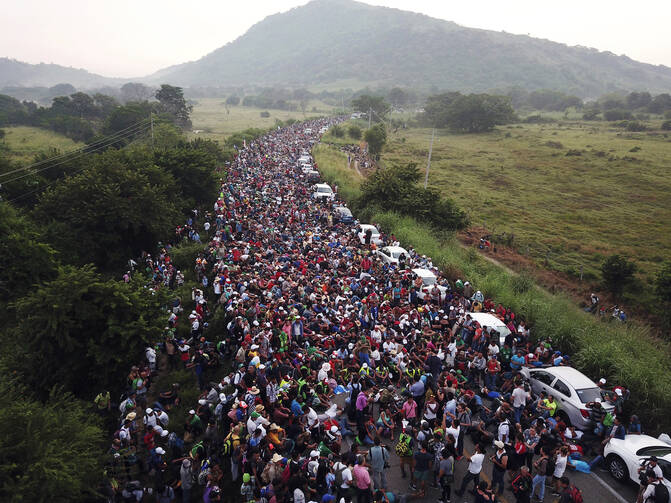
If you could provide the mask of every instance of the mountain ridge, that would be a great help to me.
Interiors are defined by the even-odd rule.
[[[122,84],[131,81],[155,85],[165,83],[187,87],[279,86],[312,87],[352,82],[351,87],[373,85],[385,87],[401,86],[421,90],[457,90],[467,92],[481,92],[521,87],[529,90],[552,89],[590,98],[609,92],[648,91],[655,93],[671,91],[671,67],[638,62],[626,56],[582,46],[572,46],[544,39],[476,28],[464,27],[453,22],[399,9],[374,6],[351,0],[314,0],[305,5],[268,16],[251,27],[243,35],[196,60],[169,66],[145,77],[134,79],[109,78],[90,73],[85,70],[48,65],[31,65],[0,57],[0,87],[11,85],[52,85],[66,81],[80,88]]]

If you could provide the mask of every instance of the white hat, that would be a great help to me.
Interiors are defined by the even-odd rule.
[[[623,394],[621,389],[616,387],[615,392],[618,396],[622,396],[622,394]]]
[[[364,362],[362,365],[362,368],[366,369],[368,368],[368,364]]]
[[[195,410],[194,409],[190,409],[192,410],[189,410],[189,414],[193,415],[195,414]]]
[[[501,449],[504,448],[504,443],[501,441],[500,440],[496,440],[495,442],[494,440],[494,444],[497,448]]]
[[[164,429],[163,429],[160,435],[162,438],[163,436],[163,438],[168,436],[169,434],[168,430]]]
[[[310,452],[310,456],[311,458],[315,458],[319,457],[319,451],[315,450],[314,450]]]
[[[199,405],[203,405],[203,406],[207,404],[207,400],[203,399],[199,399],[198,401]]]
[[[153,413],[153,409],[149,408],[147,408],[145,412],[147,414],[149,414]]]
[[[605,378],[601,378],[599,381],[599,384],[603,385],[606,384],[606,380]]]
[[[166,451],[161,447],[157,447],[156,449],[156,453],[160,455],[164,455]]]
[[[330,428],[330,432],[335,434],[336,433],[338,432],[338,427],[336,425],[332,425]]]

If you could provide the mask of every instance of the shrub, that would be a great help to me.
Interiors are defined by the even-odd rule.
[[[267,111],[262,111],[264,112],[260,112],[260,117],[264,118],[268,118],[270,117],[270,113]]]
[[[355,125],[351,125],[348,129],[348,135],[353,139],[357,140],[361,139],[362,135],[362,129],[359,127]]]
[[[646,125],[641,122],[637,121],[628,121],[626,125],[626,130],[632,132],[638,132],[645,131],[648,129]]]
[[[525,272],[512,277],[511,284],[512,289],[515,293],[519,294],[523,294],[532,289],[534,285],[534,280],[529,274]]]
[[[667,131],[671,131],[671,120],[666,120],[668,121],[664,121],[661,126],[661,129]]]
[[[631,112],[625,110],[617,109],[608,110],[603,113],[605,120],[610,121],[614,121],[629,120],[633,118]]]
[[[636,265],[625,257],[618,254],[614,254],[606,258],[601,267],[602,276],[605,285],[614,295],[619,296],[626,285],[633,279],[633,275],[636,269]]]
[[[331,129],[331,132],[336,138],[340,138],[344,137],[345,133],[344,128],[338,125],[334,125]]]

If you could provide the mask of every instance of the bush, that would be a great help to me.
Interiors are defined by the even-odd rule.
[[[531,290],[534,286],[534,280],[529,274],[525,272],[512,277],[511,284],[512,289],[515,293],[519,294],[523,294]]]
[[[666,120],[668,121],[664,121],[661,126],[661,129],[667,131],[671,131],[671,120]]]
[[[351,125],[348,129],[348,134],[351,138],[356,140],[360,140],[362,136],[362,129],[359,127],[355,125]]]
[[[260,117],[264,118],[268,118],[270,117],[270,113],[267,111],[262,111],[264,112],[260,112]]]
[[[626,125],[626,130],[632,132],[640,132],[645,131],[648,129],[646,125],[641,122],[637,121],[628,121]]]
[[[619,296],[622,292],[624,288],[633,278],[634,273],[636,269],[636,265],[617,253],[606,258],[601,267],[602,276],[605,285],[614,295]]]
[[[605,120],[610,121],[614,121],[629,120],[633,118],[631,112],[625,110],[617,109],[608,110],[603,113]]]
[[[331,132],[335,138],[340,138],[344,137],[345,133],[344,128],[338,125],[335,125],[331,127]]]

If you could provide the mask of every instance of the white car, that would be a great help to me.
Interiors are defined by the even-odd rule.
[[[335,198],[335,194],[332,189],[328,184],[314,184],[314,191],[311,198],[321,201],[333,201]]]
[[[613,478],[621,482],[629,480],[639,483],[638,469],[643,461],[654,455],[658,459],[657,463],[660,467],[664,476],[664,483],[671,492],[671,445],[668,440],[662,440],[646,435],[635,435],[627,434],[624,440],[612,439],[604,446],[604,456],[608,470]],[[661,438],[669,439],[668,435],[662,434]]]
[[[437,283],[438,279],[436,275],[432,271],[425,269],[418,268],[416,269],[412,269],[412,272],[422,279],[423,284],[418,293],[418,297],[423,300],[427,296],[431,297],[431,292],[433,288],[433,285]],[[442,301],[445,298],[447,290],[446,286],[437,285],[440,292],[440,297]]]
[[[356,228],[356,233],[361,244],[366,244],[366,233],[369,229],[371,232],[371,243],[377,246],[381,245],[383,242],[379,231],[374,225],[368,224],[361,224]]]
[[[466,314],[469,314],[473,320],[478,322],[483,327],[487,327],[492,328],[499,333],[499,343],[502,348],[506,338],[511,331],[510,330],[501,319],[490,313],[486,312],[470,312]]]
[[[312,134],[312,130],[311,128],[307,128],[304,130],[304,134],[309,135],[307,134]]]
[[[394,264],[398,265],[400,256],[405,254],[407,264],[410,257],[409,253],[403,248],[399,246],[386,246],[379,250],[377,250],[377,254],[383,262],[390,264]]]
[[[533,391],[537,396],[542,391],[553,396],[558,405],[556,414],[568,424],[570,423],[580,430],[589,430],[595,426],[595,414],[586,404],[593,402],[600,402],[606,411],[613,412],[614,406],[603,399],[601,389],[589,378],[576,369],[568,366],[545,366],[543,367],[523,367],[521,374],[529,379]]]

